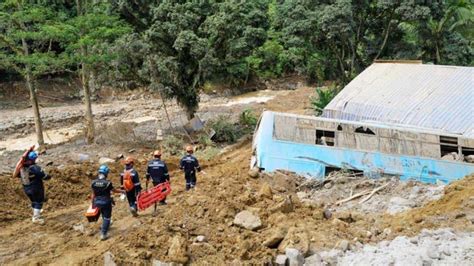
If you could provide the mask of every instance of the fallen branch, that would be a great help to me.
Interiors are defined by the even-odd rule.
[[[386,183],[386,184],[374,189],[369,195],[370,196],[368,196],[363,199],[359,201],[359,204],[363,203],[371,198],[374,194],[388,186],[388,185],[392,183],[390,182]]]
[[[366,190],[366,191],[361,192],[349,197],[342,200],[337,201],[335,204],[335,205],[339,205],[341,204],[352,200],[368,194],[371,193],[370,190]]]

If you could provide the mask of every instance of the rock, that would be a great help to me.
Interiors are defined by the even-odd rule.
[[[252,178],[258,178],[259,176],[259,169],[257,167],[253,167],[255,168],[250,169],[248,173],[248,175]]]
[[[271,212],[276,212],[280,211],[283,213],[289,213],[293,211],[294,209],[293,203],[290,196],[287,196],[283,201],[279,203],[275,206],[270,209]]]
[[[454,152],[450,152],[452,153],[449,153],[441,157],[442,160],[449,160],[453,161],[455,160],[459,160],[460,158],[458,154],[459,153]]]
[[[323,212],[323,217],[326,219],[330,219],[332,217],[332,213],[329,209],[325,209]]]
[[[196,242],[207,242],[207,238],[203,235],[200,235],[196,237]]]
[[[407,210],[411,208],[412,201],[399,197],[393,197],[391,198],[390,198],[386,212],[393,215],[394,214]]]
[[[99,160],[99,164],[105,164],[114,163],[115,161],[116,160],[106,157],[101,157]]]
[[[271,199],[273,194],[270,186],[268,183],[264,183],[261,187],[258,194],[262,197]]]
[[[105,252],[103,256],[104,258],[104,266],[116,266],[116,263],[114,261],[114,256],[110,251],[106,251],[108,252]]]
[[[270,248],[274,248],[278,247],[278,246],[284,238],[286,234],[286,230],[285,230],[282,228],[278,228],[274,230],[273,230],[270,235],[271,236],[267,237],[263,243],[263,245]]]
[[[117,161],[124,158],[124,155],[122,154],[118,154],[115,158],[116,162]]]
[[[242,227],[249,230],[255,230],[259,229],[262,225],[260,218],[252,213],[248,211],[245,210],[240,212],[235,216],[233,223],[238,226]]]
[[[322,258],[319,254],[316,253],[306,258],[304,264],[310,266],[321,266],[323,265]]]
[[[286,248],[295,248],[299,250],[303,256],[307,255],[309,250],[310,242],[310,240],[307,232],[305,228],[299,227],[291,227],[283,240],[278,247],[278,251],[282,253],[285,252]]]
[[[286,248],[285,253],[285,254],[288,258],[288,260],[289,266],[301,266],[303,265],[305,261],[303,256],[299,250],[294,248]]]
[[[83,224],[81,223],[82,224],[77,224],[73,226],[73,230],[83,233],[84,233],[85,229]]]
[[[343,240],[338,244],[338,248],[344,252],[348,250],[349,250],[350,246],[349,241],[345,240]]]
[[[474,163],[474,155],[468,155],[464,157],[465,161],[469,163]]]
[[[342,256],[343,255],[341,251],[340,250],[332,249],[333,250],[325,251],[321,252],[320,255],[322,259],[325,262],[324,265],[330,264],[328,265],[337,265],[337,258]]]
[[[422,262],[422,266],[431,266],[433,264],[431,260],[423,260]]]
[[[85,162],[90,160],[90,155],[86,154],[79,153],[75,159],[76,162],[81,162],[79,163]]]
[[[275,265],[278,266],[286,266],[288,259],[289,258],[285,255],[280,255],[282,254],[278,255],[277,254],[275,261]]]
[[[331,189],[333,185],[331,184],[333,183],[329,182],[325,184],[324,187],[326,189]]]
[[[153,260],[152,265],[153,266],[172,266],[177,265],[175,266],[181,265],[183,264],[172,263],[168,263],[157,260]]]
[[[338,219],[347,223],[351,223],[355,221],[351,213],[352,212],[345,211],[342,211],[334,213],[334,217],[337,219]]]
[[[175,235],[171,240],[170,247],[168,251],[168,256],[170,260],[171,261],[185,264],[189,259],[186,250],[186,240],[180,235]]]

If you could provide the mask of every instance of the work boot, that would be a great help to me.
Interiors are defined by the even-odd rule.
[[[35,223],[42,225],[44,224],[44,220],[41,215],[41,210],[39,209],[33,209],[33,213],[32,222]]]
[[[132,216],[137,217],[138,215],[137,211],[134,207],[130,207],[130,211],[132,215]]]
[[[44,223],[44,219],[41,217],[33,217],[32,220],[32,222],[36,224],[43,225]]]
[[[101,232],[100,235],[100,240],[103,241],[107,239],[108,238],[108,234],[106,233]]]
[[[160,201],[159,204],[162,205],[167,205],[166,201],[164,200],[162,201]]]

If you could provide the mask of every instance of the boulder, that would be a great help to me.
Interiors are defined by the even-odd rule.
[[[323,265],[322,258],[319,254],[316,253],[312,255],[306,258],[305,259],[305,263],[303,264],[310,266],[321,266]]]
[[[278,266],[285,266],[287,265],[288,257],[285,255],[279,254],[281,255],[277,255],[277,257],[275,259],[275,265]]]
[[[288,258],[288,260],[289,266],[301,266],[303,265],[305,261],[304,257],[298,249],[292,248],[286,248],[285,253],[285,254]]]
[[[259,169],[257,167],[253,167],[255,168],[250,169],[248,173],[248,175],[252,178],[258,178],[259,176]]]
[[[345,240],[342,240],[340,243],[339,241],[338,248],[341,250],[345,252],[345,251],[349,250],[350,246],[350,245],[349,241]]]
[[[114,163],[115,161],[116,160],[106,157],[101,157],[99,160],[99,164],[105,164]]]
[[[260,197],[271,199],[273,194],[270,186],[268,183],[264,183],[261,187],[258,194],[259,194]]]
[[[271,248],[276,248],[284,238],[286,234],[286,230],[282,228],[277,228],[270,232],[270,233],[263,243],[264,246]]]
[[[239,212],[235,217],[233,223],[234,224],[240,227],[250,230],[255,230],[259,229],[262,225],[260,218],[249,211],[244,210],[244,211]]]
[[[168,251],[168,256],[170,260],[170,261],[185,264],[189,259],[186,248],[186,240],[180,235],[175,235],[171,240],[170,247]]]
[[[283,201],[279,203],[275,206],[270,209],[271,212],[276,212],[280,211],[283,213],[289,213],[293,211],[294,210],[294,206],[292,200],[290,196],[287,196]]]
[[[303,256],[307,255],[309,250],[310,240],[307,232],[305,228],[301,227],[291,227],[283,240],[279,245],[278,247],[278,251],[282,253],[286,251],[286,248],[294,248],[299,250]]]
[[[469,163],[474,163],[474,155],[468,155],[464,157],[465,161]]]
[[[196,237],[196,242],[207,242],[207,238],[203,235],[200,235]]]

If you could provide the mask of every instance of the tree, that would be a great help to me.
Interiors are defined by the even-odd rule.
[[[471,26],[468,28],[472,36],[472,25],[474,21],[474,11],[473,4],[465,0],[452,0],[448,2],[445,11],[442,16],[438,19],[434,18],[430,18],[427,24],[429,30],[430,38],[435,50],[435,61],[438,65],[442,62],[441,53],[442,48],[446,34],[451,33],[458,28],[467,25]]]
[[[152,87],[161,87],[154,83],[159,83],[163,86],[162,95],[168,98],[174,98],[181,106],[185,108],[188,119],[192,119],[199,105],[199,91],[206,80],[222,78],[234,83],[245,79],[248,73],[248,65],[245,59],[253,50],[264,42],[266,36],[265,27],[266,18],[265,13],[266,5],[260,1],[234,1],[218,3],[202,1],[195,2],[169,1],[155,4],[149,7],[151,19],[148,29],[143,32],[143,38],[148,47],[147,55],[144,59],[142,75],[146,76]],[[126,14],[134,14],[128,8]],[[127,17],[136,18],[135,14]],[[121,7],[126,8],[127,4]]]
[[[107,12],[108,7],[105,3],[89,0],[76,0],[76,15],[67,22],[70,28],[67,50],[75,63],[79,64],[78,73],[84,93],[85,115],[85,132],[87,143],[93,143],[95,132],[91,100],[91,84],[95,84],[92,78],[96,76],[99,69],[106,69],[115,56],[109,49],[109,45],[119,37],[128,33],[131,29],[121,21],[118,16]]]
[[[7,68],[12,68],[23,77],[30,94],[30,99],[34,114],[35,127],[38,145],[44,145],[42,120],[41,119],[35,85],[35,80],[40,76],[53,73],[62,70],[67,61],[61,52],[53,49],[57,42],[62,40],[64,13],[57,9],[53,3],[49,3],[38,4],[32,1],[12,0],[8,0],[0,4],[0,64]]]

